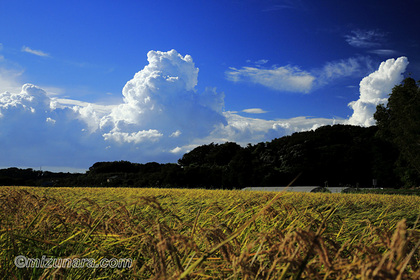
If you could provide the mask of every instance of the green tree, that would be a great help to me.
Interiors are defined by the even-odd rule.
[[[420,90],[419,85],[413,78],[406,78],[401,84],[394,87],[391,93],[386,106],[382,104],[377,106],[374,116],[378,127],[378,135],[394,144],[400,150],[400,157],[397,163],[397,170],[398,174],[406,185],[418,185],[420,182]]]

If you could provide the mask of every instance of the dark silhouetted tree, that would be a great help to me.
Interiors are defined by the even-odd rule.
[[[394,87],[386,105],[378,105],[374,117],[377,123],[378,129],[378,135],[394,144],[399,149],[400,155],[397,165],[397,171],[403,181],[408,185],[418,185],[420,182],[420,92],[419,85],[413,78],[406,78],[402,84]]]

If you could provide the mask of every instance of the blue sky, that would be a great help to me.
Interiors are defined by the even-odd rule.
[[[384,103],[393,86],[409,74],[419,80],[420,66],[419,0],[393,1],[291,1],[285,0],[229,1],[25,1],[0,1],[0,86],[0,166],[37,167],[58,170],[86,169],[97,161],[128,160],[135,162],[174,162],[186,152],[199,145],[215,142],[235,141],[243,145],[264,141],[327,124],[342,123],[368,126],[373,124],[372,115],[377,104]]]

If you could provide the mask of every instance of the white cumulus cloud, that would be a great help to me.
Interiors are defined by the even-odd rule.
[[[402,80],[401,74],[409,62],[403,57],[382,63],[378,70],[362,80],[360,84],[360,99],[350,104],[355,112],[349,120],[340,119],[318,118],[304,116],[287,119],[268,120],[241,116],[238,112],[224,111],[224,94],[210,87],[201,92],[196,89],[199,70],[189,55],[183,56],[174,50],[166,52],[150,51],[147,55],[148,63],[128,81],[122,90],[123,102],[119,104],[103,105],[53,97],[35,85],[25,84],[15,91],[15,81],[10,89],[0,93],[0,149],[1,155],[0,166],[38,166],[42,165],[86,168],[97,161],[129,160],[137,162],[156,161],[176,161],[182,153],[188,152],[196,146],[216,142],[234,141],[242,145],[269,140],[296,132],[313,129],[323,125],[341,123],[368,125],[372,124],[372,109],[380,102],[385,102],[393,86]],[[311,81],[306,89],[313,85],[313,76],[303,71],[287,67],[283,69],[276,68],[266,73],[268,81],[277,75],[289,86],[303,91],[305,89],[297,85],[307,78]],[[331,77],[353,72],[347,68],[351,61],[343,61],[343,65],[330,65]],[[245,113],[260,114],[266,112],[259,108],[250,108],[241,111]],[[288,79],[295,76],[298,80],[294,86]],[[237,78],[246,78],[239,72]]]
[[[182,152],[182,148],[181,148],[177,146],[178,147],[176,147],[173,149],[169,151],[174,154],[178,154],[178,153]]]
[[[57,121],[49,117],[47,117],[46,122],[52,124],[53,126],[56,122]]]
[[[112,140],[121,143],[133,143],[137,144],[146,141],[152,141],[152,142],[156,141],[161,137],[164,135],[160,133],[156,130],[150,129],[148,131],[144,130],[136,132],[131,133],[123,132],[112,132],[106,133],[103,135],[105,140]]]
[[[26,84],[18,90],[0,92],[0,139],[4,156],[0,160],[0,165],[36,166],[40,165],[75,166],[89,167],[92,161],[125,159],[135,161],[143,161],[176,160],[181,146],[190,145],[194,140],[208,136],[217,126],[227,124],[226,118],[223,114],[224,106],[224,94],[219,92],[214,88],[208,88],[203,92],[197,92],[196,88],[199,70],[189,55],[182,56],[174,50],[166,52],[151,51],[147,54],[148,64],[126,83],[122,91],[123,100],[122,104],[103,105],[53,97],[37,86]]]
[[[7,91],[0,94],[0,114],[9,109],[20,109],[28,111],[35,113],[37,109],[41,110],[46,111],[50,109],[50,100],[47,96],[45,91],[38,87],[31,84],[26,84],[22,86],[20,93],[11,93]]]
[[[268,120],[241,116],[236,113],[227,111],[224,114],[227,120],[227,125],[220,125],[206,138],[197,140],[197,145],[213,142],[219,142],[234,141],[241,145],[246,145],[249,143],[257,143],[262,141],[266,141],[294,133],[314,129],[324,125],[330,125],[343,122],[343,120],[339,120],[324,118],[315,118],[303,116],[287,119]]]
[[[381,63],[377,71],[374,72],[361,80],[360,85],[360,95],[358,100],[349,103],[349,105],[354,111],[352,115],[347,122],[348,123],[354,125],[370,126],[376,124],[373,115],[376,110],[376,106],[380,104],[386,104],[393,87],[398,84],[403,80],[403,75],[409,62],[406,57],[400,57],[397,59],[389,59]]]
[[[123,133],[130,133],[136,131],[153,129],[159,132],[164,138],[174,137],[173,132],[178,131],[176,137],[179,141],[185,141],[193,137],[198,137],[209,134],[216,124],[227,122],[221,112],[224,105],[224,95],[211,88],[206,89],[203,93],[196,92],[195,87],[197,85],[199,69],[195,67],[193,60],[189,55],[182,56],[174,50],[168,52],[152,51],[148,53],[148,65],[134,75],[133,79],[127,82],[123,89],[124,103],[112,109],[111,113],[101,118],[99,122],[100,129]]]
[[[178,137],[183,133],[179,130],[177,130],[171,134],[170,137]]]

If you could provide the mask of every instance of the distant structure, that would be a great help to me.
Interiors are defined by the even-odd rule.
[[[315,189],[321,187],[319,186],[300,186],[286,187],[283,186],[279,187],[248,187],[241,190],[250,191],[274,191],[278,192],[282,191],[293,192],[310,192]],[[345,189],[349,187],[347,187],[327,187],[328,190],[332,193],[340,193]]]

